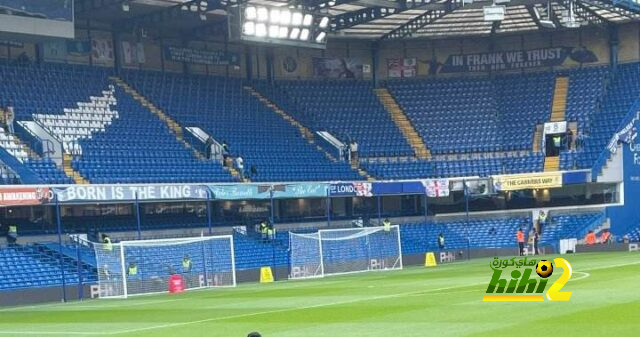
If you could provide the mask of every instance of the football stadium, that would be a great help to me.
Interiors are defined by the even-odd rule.
[[[629,0],[0,0],[0,336],[209,336],[213,337],[492,336],[638,336],[640,332],[640,59],[640,1]]]

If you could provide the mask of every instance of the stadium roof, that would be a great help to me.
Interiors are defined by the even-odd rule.
[[[139,27],[156,28],[163,35],[173,32],[189,33],[196,29],[217,27],[221,31],[226,29],[226,16],[229,7],[245,4],[306,8],[332,17],[331,29],[334,37],[380,41],[414,38],[438,38],[468,36],[484,36],[493,34],[547,31],[592,25],[606,26],[610,24],[624,23],[640,19],[640,6],[628,0],[399,0],[181,0],[76,0],[76,19],[92,19],[109,22],[122,28]],[[503,21],[484,21],[483,8],[492,5],[496,1],[507,7]],[[571,8],[574,20],[568,20]],[[125,12],[123,4],[128,6]]]

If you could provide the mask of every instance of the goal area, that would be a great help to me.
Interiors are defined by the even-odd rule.
[[[99,298],[126,298],[130,296],[168,292],[170,278],[178,274],[182,277],[184,290],[218,287],[234,287],[236,283],[233,237],[230,235],[218,236],[168,239],[125,241],[110,245],[94,243],[94,248],[98,273]]]
[[[403,269],[399,226],[395,225],[388,229],[381,227],[347,228],[343,229],[326,229],[311,233],[290,233],[289,239],[290,247],[290,264],[289,279],[301,279],[370,271],[377,271]]]

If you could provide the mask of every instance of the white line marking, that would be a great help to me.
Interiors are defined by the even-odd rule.
[[[578,271],[575,271],[574,274],[582,274],[582,276],[577,278],[572,278],[568,281],[575,281],[584,279],[589,277],[590,275],[590,273]]]

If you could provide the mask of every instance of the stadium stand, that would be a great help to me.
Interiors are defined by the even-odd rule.
[[[519,228],[524,228],[528,234],[532,224],[531,216],[494,216],[496,217],[472,218],[467,225],[466,219],[433,220],[428,222],[407,223],[400,226],[402,251],[404,255],[416,254],[438,250],[436,238],[440,232],[446,236],[446,249],[489,248],[516,247],[515,234]],[[0,279],[5,280],[3,289],[26,287],[36,287],[60,284],[58,242],[24,246],[17,246],[0,249],[0,266],[25,266],[16,274],[10,273],[8,268],[0,268]],[[264,266],[288,266],[289,230],[277,231],[274,241],[265,241],[256,233],[250,230],[245,233],[234,232],[234,245],[237,270],[255,269]],[[585,213],[564,213],[552,214],[541,236],[541,244],[555,244],[560,239],[580,236],[586,229],[592,229],[603,216],[603,212],[589,212]],[[78,283],[77,265],[78,247],[80,252],[84,280],[95,280],[95,257],[90,247],[68,243],[63,245],[61,251],[65,259],[65,273],[69,284]],[[164,216],[151,221],[154,225],[145,229],[156,229],[177,228],[191,226],[204,226],[203,222],[194,217],[179,223],[180,217],[170,217]],[[104,230],[132,230],[131,219],[114,220],[110,218],[103,222]],[[296,233],[315,232],[317,227],[291,230]],[[74,223],[81,227],[82,220],[78,219],[67,226],[74,228]],[[629,235],[636,241],[637,231]],[[129,226],[124,225],[128,220]]]
[[[371,83],[362,81],[281,81],[275,83],[274,88],[268,88],[265,84],[258,86],[259,90],[265,90],[266,95],[306,126],[316,131],[328,131],[345,143],[352,141],[358,142],[358,152],[361,157],[384,157],[413,156],[413,151],[374,93]]]
[[[60,271],[60,264],[59,257],[51,251],[42,250],[37,246],[15,246],[1,249],[0,250],[0,290],[37,287],[46,287],[58,285],[62,283],[62,277]],[[77,265],[74,259],[68,257],[63,260],[65,275],[65,283],[70,284],[77,284],[79,281],[79,277]],[[96,280],[95,274],[86,268],[82,270],[84,280],[90,282]]]
[[[258,174],[250,178],[255,181],[287,181],[343,179],[348,180],[358,180],[363,179],[346,163],[331,160],[304,139],[296,128],[288,123],[250,94],[240,80],[200,76],[187,76],[149,72],[138,72],[130,71],[125,74],[125,80],[174,118],[184,127],[199,126],[220,143],[226,142],[233,157],[241,156],[244,160],[245,172],[255,165]]]
[[[189,182],[234,181],[230,174],[218,162],[200,160],[173,136],[165,124],[120,88],[115,88],[115,95],[118,111],[118,118],[113,119],[111,125],[91,138],[81,139],[82,156],[75,158],[71,166],[94,183],[168,183]]]
[[[561,165],[565,168],[574,167],[574,160],[576,168],[591,168],[605,147],[634,102],[638,99],[640,92],[640,64],[636,63],[620,65],[611,79],[607,79],[603,70],[593,70],[591,74],[594,80],[589,77],[588,72],[584,77],[582,83],[575,91],[594,91],[593,95],[597,95],[597,90],[604,81],[608,84],[599,104],[586,108],[582,114],[577,117],[580,124],[584,126],[583,134],[585,138],[582,145],[576,153],[561,153]]]

